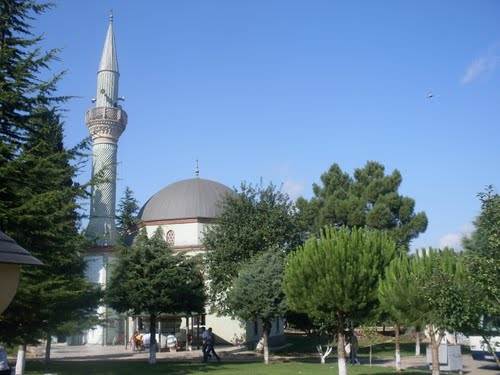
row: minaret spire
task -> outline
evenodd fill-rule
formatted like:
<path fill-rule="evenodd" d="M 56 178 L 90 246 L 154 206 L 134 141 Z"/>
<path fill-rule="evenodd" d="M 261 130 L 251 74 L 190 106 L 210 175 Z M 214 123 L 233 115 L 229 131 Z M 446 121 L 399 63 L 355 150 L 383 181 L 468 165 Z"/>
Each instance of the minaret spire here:
<path fill-rule="evenodd" d="M 127 114 L 118 104 L 119 71 L 113 25 L 113 17 L 111 12 L 109 19 L 109 23 L 97 75 L 97 91 L 95 108 L 89 109 L 86 114 L 86 123 L 92 139 L 92 177 L 97 180 L 92 190 L 89 224 L 86 233 L 89 238 L 95 240 L 98 246 L 113 246 L 116 242 L 115 210 L 116 200 L 116 178 L 117 148 L 118 140 L 127 125 Z"/>
<path fill-rule="evenodd" d="M 96 107 L 116 107 L 118 99 L 118 91 L 119 71 L 117 55 L 117 51 L 114 34 L 113 23 L 113 16 L 111 12 L 109 18 L 109 22 L 105 40 L 99 65 L 97 75 L 97 84 Z"/>
<path fill-rule="evenodd" d="M 115 40 L 114 36 L 113 23 L 113 16 L 112 11 L 109 16 L 109 22 L 105 42 L 99 66 L 99 72 L 107 70 L 118 73 L 119 72 Z"/>

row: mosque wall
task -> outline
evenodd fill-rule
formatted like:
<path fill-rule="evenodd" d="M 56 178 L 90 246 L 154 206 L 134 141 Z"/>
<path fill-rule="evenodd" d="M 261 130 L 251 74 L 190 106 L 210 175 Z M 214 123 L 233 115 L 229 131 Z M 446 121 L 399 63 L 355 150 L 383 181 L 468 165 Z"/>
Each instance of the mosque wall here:
<path fill-rule="evenodd" d="M 146 226 L 148 236 L 152 236 L 154 234 L 158 227 L 161 227 L 163 231 L 166 241 L 170 238 L 169 232 L 172 231 L 173 233 L 173 247 L 186 247 L 193 246 L 197 247 L 202 245 L 202 237 L 206 224 L 194 222 L 194 223 L 167 224 L 155 225 L 150 225 Z"/>
<path fill-rule="evenodd" d="M 243 322 L 237 319 L 234 319 L 229 316 L 219 316 L 216 314 L 208 313 L 205 318 L 205 327 L 212 327 L 218 342 L 222 344 L 239 344 L 246 343 L 250 345 L 256 345 L 262 335 L 262 326 L 261 322 Z M 146 229 L 148 236 L 152 236 L 159 226 L 161 227 L 166 238 L 169 231 L 173 231 L 175 238 L 174 246 L 179 248 L 186 247 L 201 247 L 204 233 L 208 226 L 214 224 L 200 223 L 191 223 L 147 225 Z M 276 319 L 272 324 L 272 328 L 270 334 L 270 343 L 273 345 L 281 345 L 284 341 L 284 323 L 282 319 Z M 204 252 L 203 250 L 193 250 L 186 253 L 186 255 L 191 256 Z M 181 322 L 181 328 L 185 329 L 185 323 Z M 208 305 L 206 311 L 211 310 Z"/>

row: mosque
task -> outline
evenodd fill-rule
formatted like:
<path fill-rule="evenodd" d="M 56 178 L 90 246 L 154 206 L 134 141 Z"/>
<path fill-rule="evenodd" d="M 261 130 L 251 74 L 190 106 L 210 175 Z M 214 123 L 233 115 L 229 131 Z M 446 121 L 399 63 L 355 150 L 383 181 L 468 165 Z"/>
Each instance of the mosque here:
<path fill-rule="evenodd" d="M 112 16 L 111 15 L 97 75 L 97 88 L 96 97 L 91 101 L 96 104 L 86 112 L 85 120 L 92 140 L 92 176 L 101 175 L 103 181 L 93 186 L 91 197 L 89 221 L 85 234 L 95 244 L 86 254 L 88 279 L 105 287 L 109 276 L 108 269 L 116 255 L 114 250 L 118 236 L 115 221 L 117 162 L 118 141 L 127 126 L 127 114 L 119 103 L 124 99 L 119 96 L 119 71 Z M 220 201 L 228 194 L 235 194 L 230 188 L 218 182 L 200 178 L 197 170 L 195 177 L 171 183 L 150 197 L 139 212 L 139 228 L 146 228 L 148 235 L 152 235 L 158 227 L 162 227 L 165 238 L 175 252 L 183 252 L 186 256 L 203 255 L 206 251 L 203 245 L 203 235 L 206 228 L 214 223 L 220 212 Z M 259 322 L 242 322 L 226 316 L 219 316 L 210 312 L 210 306 L 206 306 L 206 314 L 181 316 L 164 316 L 159 323 L 158 330 L 163 334 L 175 334 L 181 342 L 189 335 L 195 339 L 203 327 L 211 327 L 219 342 L 228 344 L 255 343 L 262 335 L 262 328 Z M 120 316 L 106 306 L 101 306 L 98 312 L 106 320 L 106 324 L 92 328 L 80 339 L 83 343 L 105 345 L 124 344 L 136 329 L 148 331 L 146 318 Z M 283 324 L 278 318 L 271 330 L 270 340 L 277 342 L 283 339 Z"/>

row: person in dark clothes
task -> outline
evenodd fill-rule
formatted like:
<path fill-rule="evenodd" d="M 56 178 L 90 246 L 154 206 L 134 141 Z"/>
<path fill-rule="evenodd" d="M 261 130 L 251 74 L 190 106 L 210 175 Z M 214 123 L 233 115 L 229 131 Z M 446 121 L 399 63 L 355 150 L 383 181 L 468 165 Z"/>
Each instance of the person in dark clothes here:
<path fill-rule="evenodd" d="M 214 349 L 215 341 L 215 336 L 212 331 L 212 328 L 208 328 L 207 343 L 206 352 L 205 350 L 207 360 L 209 356 L 213 355 L 217 360 L 218 361 L 220 361 L 220 357 L 217 354 Z"/>
<path fill-rule="evenodd" d="M 202 327 L 202 333 L 201 337 L 202 341 L 202 348 L 203 362 L 207 362 L 209 355 L 207 355 L 207 345 L 209 338 L 209 332 L 204 328 L 206 327 Z"/>
<path fill-rule="evenodd" d="M 10 375 L 11 373 L 11 369 L 8 362 L 7 354 L 3 346 L 0 346 L 0 375 Z"/>

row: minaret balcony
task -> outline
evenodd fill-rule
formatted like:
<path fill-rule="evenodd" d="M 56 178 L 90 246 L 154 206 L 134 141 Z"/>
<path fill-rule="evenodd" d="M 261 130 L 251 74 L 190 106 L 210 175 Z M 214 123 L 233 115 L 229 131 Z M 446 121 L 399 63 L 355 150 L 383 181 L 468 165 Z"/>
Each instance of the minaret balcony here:
<path fill-rule="evenodd" d="M 88 110 L 85 117 L 86 123 L 93 141 L 112 141 L 116 142 L 126 127 L 128 118 L 126 112 L 120 108 L 116 107 L 96 107 Z"/>

